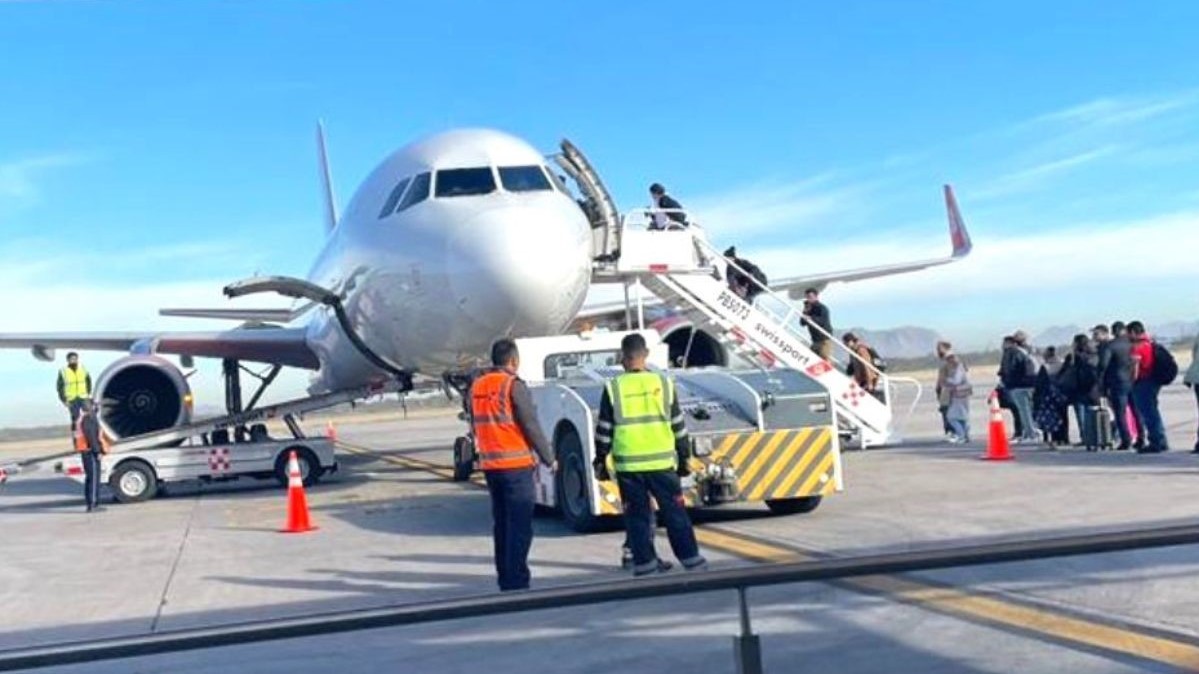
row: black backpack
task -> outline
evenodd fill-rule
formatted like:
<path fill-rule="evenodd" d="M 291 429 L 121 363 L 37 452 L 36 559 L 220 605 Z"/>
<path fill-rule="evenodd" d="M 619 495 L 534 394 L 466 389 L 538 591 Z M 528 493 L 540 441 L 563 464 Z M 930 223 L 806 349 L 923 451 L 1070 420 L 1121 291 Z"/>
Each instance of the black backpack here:
<path fill-rule="evenodd" d="M 1150 375 L 1152 380 L 1161 387 L 1171 384 L 1179 373 L 1179 368 L 1176 360 L 1170 351 L 1159 343 L 1153 341 L 1152 345 L 1153 355 L 1153 367 Z"/>

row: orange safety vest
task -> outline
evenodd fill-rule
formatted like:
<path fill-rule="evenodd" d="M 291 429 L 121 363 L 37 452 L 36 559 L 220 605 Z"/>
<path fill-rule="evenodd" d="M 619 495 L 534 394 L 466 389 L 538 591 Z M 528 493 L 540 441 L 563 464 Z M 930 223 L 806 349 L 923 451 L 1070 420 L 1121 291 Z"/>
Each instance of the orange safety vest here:
<path fill-rule="evenodd" d="M 87 440 L 82 428 L 83 419 L 86 415 L 81 413 L 77 421 L 73 432 L 74 444 L 76 451 L 82 453 L 90 450 Z M 109 452 L 109 442 L 102 429 L 99 434 L 101 445 L 100 452 L 106 454 Z"/>
<path fill-rule="evenodd" d="M 512 388 L 516 376 L 506 371 L 499 370 L 487 373 L 475 381 L 471 388 L 471 413 L 476 447 L 479 458 L 479 468 L 484 471 L 499 471 L 532 468 L 536 463 L 529 441 L 513 417 Z"/>

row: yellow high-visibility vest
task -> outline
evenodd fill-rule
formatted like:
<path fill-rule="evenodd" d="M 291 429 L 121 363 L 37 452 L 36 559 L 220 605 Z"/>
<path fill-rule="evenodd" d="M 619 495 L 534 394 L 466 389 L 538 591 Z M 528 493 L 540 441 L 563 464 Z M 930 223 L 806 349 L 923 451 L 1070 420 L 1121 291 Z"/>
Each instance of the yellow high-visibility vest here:
<path fill-rule="evenodd" d="M 670 411 L 675 394 L 673 382 L 667 376 L 652 372 L 626 372 L 609 381 L 607 385 L 608 396 L 613 408 L 614 427 L 611 452 L 617 472 L 643 472 L 674 470 L 677 466 L 674 434 L 671 427 Z"/>
<path fill-rule="evenodd" d="M 62 369 L 61 374 L 64 384 L 64 394 L 65 398 L 68 403 L 72 401 L 89 397 L 90 393 L 88 385 L 88 372 L 80 363 L 74 371 L 69 366 Z"/>

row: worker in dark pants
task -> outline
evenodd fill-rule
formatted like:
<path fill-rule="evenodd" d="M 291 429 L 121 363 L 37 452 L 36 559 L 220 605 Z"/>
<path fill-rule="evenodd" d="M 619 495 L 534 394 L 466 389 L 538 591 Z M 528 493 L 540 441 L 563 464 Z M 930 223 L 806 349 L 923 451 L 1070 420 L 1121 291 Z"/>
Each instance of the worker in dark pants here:
<path fill-rule="evenodd" d="M 503 591 L 529 589 L 530 571 L 527 562 L 533 536 L 532 524 L 535 502 L 534 474 L 538 458 L 546 467 L 554 468 L 552 449 L 537 423 L 536 411 L 527 387 L 516 375 L 519 365 L 519 356 L 515 341 L 503 338 L 493 344 L 491 353 L 493 366 L 474 381 L 470 390 L 471 420 L 480 469 L 484 472 L 492 504 L 494 553 L 499 589 Z"/>
<path fill-rule="evenodd" d="M 644 337 L 632 333 L 622 340 L 622 362 L 625 372 L 608 382 L 602 395 L 596 433 L 596 453 L 593 466 L 598 479 L 608 479 L 607 456 L 611 453 L 621 495 L 628 543 L 632 547 L 634 576 L 641 576 L 670 570 L 671 565 L 658 558 L 653 544 L 654 524 L 651 495 L 656 502 L 675 556 L 688 571 L 706 567 L 706 561 L 700 553 L 694 532 L 686 511 L 679 476 L 689 474 L 690 445 L 673 382 L 668 376 L 646 370 L 646 360 L 649 352 Z"/>
<path fill-rule="evenodd" d="M 103 440 L 99 423 L 93 402 L 85 397 L 79 404 L 79 414 L 74 431 L 75 450 L 80 453 L 85 475 L 84 490 L 86 512 L 92 512 L 99 509 L 99 493 L 102 455 L 107 452 L 107 447 Z"/>

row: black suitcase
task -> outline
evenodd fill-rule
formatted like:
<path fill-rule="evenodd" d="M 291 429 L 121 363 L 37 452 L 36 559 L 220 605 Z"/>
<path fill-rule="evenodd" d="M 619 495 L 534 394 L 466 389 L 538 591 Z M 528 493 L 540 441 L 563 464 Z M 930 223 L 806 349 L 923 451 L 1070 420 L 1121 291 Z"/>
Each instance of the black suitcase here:
<path fill-rule="evenodd" d="M 1083 442 L 1088 451 L 1094 451 L 1113 448 L 1113 419 L 1111 411 L 1105 406 L 1089 406 L 1086 410 L 1087 418 L 1082 430 Z"/>

